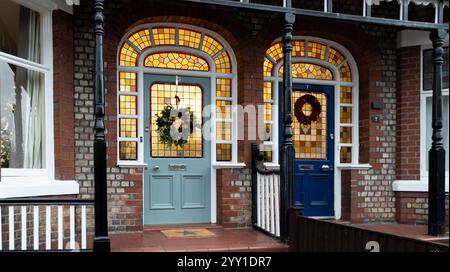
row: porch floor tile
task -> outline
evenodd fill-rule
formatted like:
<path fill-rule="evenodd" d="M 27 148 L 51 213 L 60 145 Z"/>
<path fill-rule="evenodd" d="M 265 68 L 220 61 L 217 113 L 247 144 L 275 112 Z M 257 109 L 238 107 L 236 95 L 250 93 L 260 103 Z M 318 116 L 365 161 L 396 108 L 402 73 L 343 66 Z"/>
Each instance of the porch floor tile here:
<path fill-rule="evenodd" d="M 226 229 L 218 227 L 208 228 L 208 230 L 214 233 L 215 237 L 178 238 L 168 238 L 162 233 L 160 229 L 147 229 L 141 233 L 111 234 L 112 251 L 119 252 L 181 252 L 196 251 L 205 252 L 209 251 L 220 252 L 225 252 L 229 251 L 234 252 L 240 251 L 255 252 L 272 252 L 276 251 L 283 252 L 288 252 L 288 246 L 271 237 L 253 229 Z"/>

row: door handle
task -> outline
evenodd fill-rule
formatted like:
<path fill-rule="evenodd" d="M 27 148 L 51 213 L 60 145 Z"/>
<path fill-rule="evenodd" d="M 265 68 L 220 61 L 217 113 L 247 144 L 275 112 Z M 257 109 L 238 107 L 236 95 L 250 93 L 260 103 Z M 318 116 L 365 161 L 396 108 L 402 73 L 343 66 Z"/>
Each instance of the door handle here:
<path fill-rule="evenodd" d="M 153 170 L 156 171 L 157 171 L 161 168 L 158 166 L 153 166 Z"/>
<path fill-rule="evenodd" d="M 322 171 L 329 171 L 330 170 L 330 166 L 328 165 L 322 165 L 321 169 L 322 167 Z"/>

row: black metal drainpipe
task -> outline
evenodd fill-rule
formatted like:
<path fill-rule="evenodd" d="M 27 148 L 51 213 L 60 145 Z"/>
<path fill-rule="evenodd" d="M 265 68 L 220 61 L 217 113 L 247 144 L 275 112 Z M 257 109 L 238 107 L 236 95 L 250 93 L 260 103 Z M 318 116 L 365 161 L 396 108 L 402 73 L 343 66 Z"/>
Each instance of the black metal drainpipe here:
<path fill-rule="evenodd" d="M 292 141 L 293 132 L 292 131 L 292 49 L 292 37 L 293 25 L 295 22 L 295 15 L 291 13 L 286 13 L 284 16 L 284 30 L 282 39 L 283 43 L 284 64 L 282 102 L 283 124 L 282 136 L 283 134 L 283 142 L 280 151 L 280 177 L 281 205 L 281 218 L 280 222 L 281 226 L 281 240 L 288 241 L 289 225 L 289 209 L 293 202 L 294 163 L 294 149 Z"/>
<path fill-rule="evenodd" d="M 110 252 L 110 240 L 108 236 L 107 194 L 106 173 L 106 151 L 105 128 L 104 115 L 105 117 L 105 97 L 104 74 L 103 54 L 104 16 L 104 0 L 94 0 L 94 11 L 95 33 L 96 40 L 95 57 L 95 130 L 94 153 L 94 171 L 95 193 L 95 225 L 94 252 Z"/>
<path fill-rule="evenodd" d="M 442 86 L 442 68 L 444 60 L 443 56 L 444 52 L 443 46 L 444 40 L 448 33 L 446 30 L 433 30 L 430 35 L 433 46 L 433 57 L 434 61 L 433 66 L 434 71 L 433 76 L 432 118 L 432 126 L 433 130 L 432 139 L 432 145 L 429 151 L 429 189 L 428 196 L 429 200 L 428 217 L 428 234 L 434 236 L 445 235 L 445 156 L 443 128 L 443 109 Z"/>

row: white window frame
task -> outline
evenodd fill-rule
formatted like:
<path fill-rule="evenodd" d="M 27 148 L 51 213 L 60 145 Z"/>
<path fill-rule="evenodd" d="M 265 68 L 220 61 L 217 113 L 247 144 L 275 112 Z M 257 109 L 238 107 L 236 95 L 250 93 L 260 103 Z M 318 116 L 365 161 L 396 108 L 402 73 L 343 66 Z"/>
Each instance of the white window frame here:
<path fill-rule="evenodd" d="M 238 162 L 238 146 L 237 142 L 238 136 L 237 99 L 237 61 L 231 46 L 219 35 L 207 29 L 187 24 L 175 23 L 153 23 L 151 24 L 141 24 L 128 31 L 123 37 L 119 44 L 116 56 L 120 56 L 120 51 L 123 44 L 131 34 L 141 29 L 151 29 L 155 27 L 171 27 L 175 28 L 177 34 L 179 28 L 187 28 L 202 33 L 202 38 L 206 34 L 212 37 L 221 43 L 224 49 L 217 54 L 218 55 L 223 51 L 227 51 L 232 65 L 232 73 L 226 74 L 216 72 L 214 58 L 200 50 L 188 47 L 178 46 L 178 35 L 176 38 L 176 44 L 169 46 L 152 46 L 144 50 L 139 54 L 136 67 L 120 66 L 119 58 L 117 58 L 117 129 L 117 164 L 121 167 L 146 167 L 144 148 L 145 144 L 144 129 L 144 73 L 153 74 L 187 76 L 197 76 L 210 78 L 211 86 L 211 103 L 213 110 L 211 114 L 211 155 L 212 167 L 217 168 L 239 168 L 246 165 Z M 120 138 L 120 125 L 119 102 L 120 94 L 130 95 L 129 91 L 125 93 L 119 91 L 120 87 L 119 72 L 136 72 L 137 76 L 138 94 L 138 135 L 137 139 Z M 210 68 L 209 72 L 178 70 L 174 69 L 164 69 L 144 67 L 143 63 L 148 54 L 171 51 L 195 54 L 201 57 L 207 61 Z M 216 116 L 216 78 L 224 78 L 231 79 L 232 83 L 232 98 L 228 99 L 232 102 L 232 141 L 222 141 L 216 140 L 216 122 L 221 121 Z M 137 141 L 138 145 L 138 153 L 137 160 L 128 161 L 120 160 L 119 141 Z M 221 143 L 232 144 L 232 160 L 228 162 L 216 161 L 216 150 L 215 145 Z M 220 100 L 228 100 L 222 97 Z M 142 137 L 143 141 L 139 141 L 140 137 Z M 150 30 L 150 35 L 152 40 L 152 34 Z"/>
<path fill-rule="evenodd" d="M 44 167 L 41 169 L 17 169 L 1 168 L 0 193 L 0 198 L 25 197 L 37 196 L 79 194 L 79 185 L 74 181 L 55 182 L 55 175 L 54 133 L 53 82 L 53 58 L 52 11 L 58 6 L 49 0 L 11 0 L 11 1 L 30 9 L 40 14 L 41 30 L 41 63 L 36 63 L 4 52 L 0 52 L 0 59 L 10 64 L 42 73 L 44 76 L 44 87 L 45 95 L 44 118 L 43 151 L 43 163 Z"/>

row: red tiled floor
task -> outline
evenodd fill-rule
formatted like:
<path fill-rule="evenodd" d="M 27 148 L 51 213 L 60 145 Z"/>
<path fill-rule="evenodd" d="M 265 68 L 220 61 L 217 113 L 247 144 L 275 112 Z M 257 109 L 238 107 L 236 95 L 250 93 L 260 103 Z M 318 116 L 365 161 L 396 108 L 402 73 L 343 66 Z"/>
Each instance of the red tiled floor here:
<path fill-rule="evenodd" d="M 273 251 L 288 251 L 288 246 L 260 232 L 253 229 L 225 229 L 215 226 L 207 229 L 215 234 L 215 237 L 197 238 L 168 238 L 161 233 L 160 229 L 164 229 L 162 226 L 152 230 L 146 230 L 142 233 L 122 234 L 111 234 L 112 251 L 131 252 L 162 252 L 167 251 L 171 252 L 203 251 L 201 252 L 212 251 L 220 252 L 231 251 L 264 252 Z"/>

